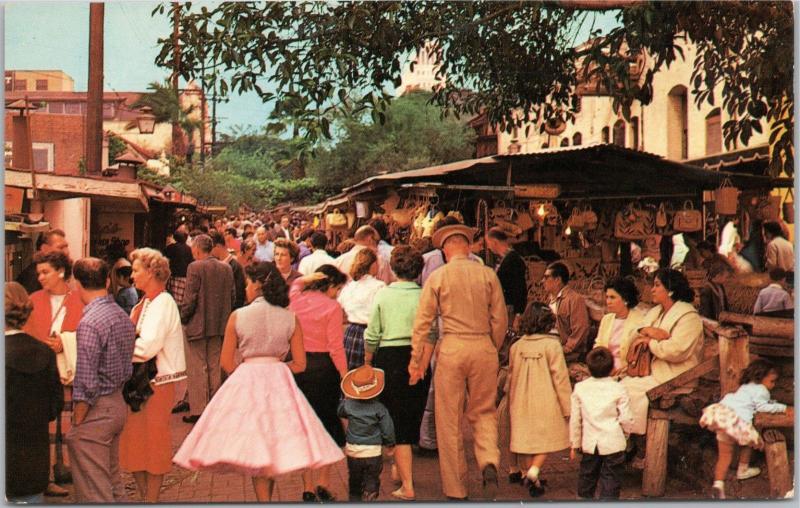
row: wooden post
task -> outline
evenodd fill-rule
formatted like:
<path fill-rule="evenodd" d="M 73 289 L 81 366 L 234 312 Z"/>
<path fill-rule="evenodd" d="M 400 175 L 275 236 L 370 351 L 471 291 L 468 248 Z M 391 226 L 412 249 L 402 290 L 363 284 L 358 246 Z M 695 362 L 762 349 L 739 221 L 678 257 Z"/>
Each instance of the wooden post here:
<path fill-rule="evenodd" d="M 104 15 L 104 3 L 90 3 L 90 27 L 88 76 L 85 154 L 86 170 L 88 174 L 100 175 L 102 171 L 103 110 L 103 101 Z"/>
<path fill-rule="evenodd" d="M 719 343 L 720 375 L 720 397 L 735 391 L 739 385 L 740 372 L 749 364 L 749 339 L 747 335 L 742 335 L 740 329 L 722 326 L 716 330 Z"/>
<path fill-rule="evenodd" d="M 653 418 L 651 415 L 648 419 L 646 439 L 646 453 L 642 484 L 642 495 L 650 497 L 660 497 L 664 495 L 666 484 L 668 439 L 670 423 L 669 418 Z"/>
<path fill-rule="evenodd" d="M 773 429 L 768 429 L 762 434 L 765 442 L 765 452 L 770 488 L 770 496 L 774 498 L 783 498 L 788 491 L 792 488 L 792 478 L 790 473 L 786 443 L 784 435 L 780 431 Z"/>

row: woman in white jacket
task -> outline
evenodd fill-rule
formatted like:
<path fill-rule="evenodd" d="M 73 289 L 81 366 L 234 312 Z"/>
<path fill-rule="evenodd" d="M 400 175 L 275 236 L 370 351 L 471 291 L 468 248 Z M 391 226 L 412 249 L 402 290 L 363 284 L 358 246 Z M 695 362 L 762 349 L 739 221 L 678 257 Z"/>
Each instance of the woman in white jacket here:
<path fill-rule="evenodd" d="M 131 311 L 131 318 L 136 326 L 137 335 L 134 352 L 133 363 L 144 362 L 156 357 L 157 375 L 150 383 L 154 392 L 137 412 L 130 411 L 120 439 L 120 467 L 133 473 L 142 499 L 146 502 L 157 502 L 164 475 L 171 469 L 172 455 L 170 417 L 175 395 L 175 383 L 186 378 L 183 334 L 178 307 L 173 298 L 166 290 L 166 283 L 170 276 L 169 260 L 158 251 L 147 247 L 132 251 L 130 258 L 133 264 L 132 275 L 136 289 L 144 292 L 144 297 Z"/>

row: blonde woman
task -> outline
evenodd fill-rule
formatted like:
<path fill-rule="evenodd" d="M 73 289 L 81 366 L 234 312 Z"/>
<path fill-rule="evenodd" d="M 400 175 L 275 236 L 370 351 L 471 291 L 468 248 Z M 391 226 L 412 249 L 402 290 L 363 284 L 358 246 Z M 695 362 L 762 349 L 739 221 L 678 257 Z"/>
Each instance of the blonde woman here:
<path fill-rule="evenodd" d="M 131 316 L 137 331 L 133 362 L 144 362 L 156 357 L 157 374 L 150 384 L 154 393 L 146 400 L 138 412 L 130 411 L 120 439 L 120 464 L 122 468 L 133 473 L 142 499 L 147 502 L 157 502 L 164 475 L 171 470 L 172 456 L 170 417 L 175 395 L 175 383 L 186 378 L 183 334 L 178 307 L 173 298 L 165 289 L 170 276 L 169 260 L 158 251 L 150 248 L 135 249 L 130 255 L 134 284 L 137 289 L 144 292 L 144 297 L 133 309 Z"/>

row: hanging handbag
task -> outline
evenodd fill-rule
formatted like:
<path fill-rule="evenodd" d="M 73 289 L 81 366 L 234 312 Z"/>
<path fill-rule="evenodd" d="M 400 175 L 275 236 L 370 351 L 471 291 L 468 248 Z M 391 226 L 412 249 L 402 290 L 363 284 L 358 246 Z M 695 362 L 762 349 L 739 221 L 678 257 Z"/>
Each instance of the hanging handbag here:
<path fill-rule="evenodd" d="M 547 214 L 545 217 L 545 224 L 549 226 L 557 226 L 561 224 L 561 217 L 559 213 L 557 208 L 553 205 L 549 205 L 547 209 Z"/>
<path fill-rule="evenodd" d="M 534 222 L 527 208 L 523 205 L 518 205 L 515 212 L 516 218 L 516 224 L 522 229 L 520 230 L 526 231 L 530 229 L 534 226 Z"/>
<path fill-rule="evenodd" d="M 702 230 L 702 214 L 700 210 L 695 210 L 691 201 L 689 200 L 685 200 L 683 209 L 676 212 L 673 221 L 673 227 L 676 232 L 694 232 Z"/>
<path fill-rule="evenodd" d="M 335 208 L 332 213 L 326 214 L 326 225 L 330 228 L 340 228 L 347 227 L 347 217 L 343 214 L 342 214 L 338 208 Z"/>
<path fill-rule="evenodd" d="M 650 375 L 651 370 L 652 354 L 648 345 L 650 338 L 639 336 L 633 340 L 629 348 L 626 356 L 627 366 L 626 371 L 628 376 L 635 377 L 645 377 Z"/>
<path fill-rule="evenodd" d="M 668 217 L 665 203 L 661 202 L 656 213 L 655 224 L 657 228 L 665 228 L 668 224 Z"/>
<path fill-rule="evenodd" d="M 644 210 L 634 203 L 630 203 L 624 210 L 617 212 L 614 223 L 614 236 L 619 239 L 624 240 L 641 240 L 654 233 L 654 216 L 652 212 L 648 210 Z"/>
<path fill-rule="evenodd" d="M 715 210 L 718 215 L 734 215 L 737 213 L 738 203 L 738 198 L 740 191 L 736 187 L 732 186 L 731 182 L 729 178 L 725 178 L 722 182 L 719 188 L 714 191 L 715 201 Z"/>
<path fill-rule="evenodd" d="M 574 207 L 566 223 L 571 229 L 575 231 L 582 230 L 584 226 L 583 213 L 577 208 L 579 207 Z"/>
<path fill-rule="evenodd" d="M 584 226 L 584 229 L 589 230 L 593 230 L 597 229 L 598 223 L 598 217 L 596 213 L 592 210 L 591 206 L 587 204 L 584 208 L 582 214 Z"/>
<path fill-rule="evenodd" d="M 138 412 L 146 401 L 154 392 L 150 382 L 156 377 L 157 373 L 156 356 L 155 356 L 144 362 L 133 362 L 133 371 L 131 376 L 127 382 L 123 385 L 122 393 L 124 400 L 133 412 Z M 142 306 L 137 319 L 136 330 L 137 340 L 141 330 L 141 323 L 150 301 L 145 299 L 141 304 Z"/>
<path fill-rule="evenodd" d="M 496 219 L 494 222 L 496 226 L 500 228 L 511 237 L 515 237 L 520 236 L 523 232 L 522 228 L 516 224 L 510 221 L 502 219 Z"/>
<path fill-rule="evenodd" d="M 781 196 L 773 196 L 771 195 L 764 198 L 760 199 L 756 209 L 756 216 L 761 220 L 765 222 L 776 222 L 780 219 L 781 200 Z"/>
<path fill-rule="evenodd" d="M 783 216 L 784 221 L 788 224 L 794 224 L 794 214 L 793 193 L 793 189 L 789 188 L 782 206 Z"/>
<path fill-rule="evenodd" d="M 514 210 L 506 206 L 505 202 L 502 200 L 498 200 L 495 207 L 490 210 L 490 217 L 494 219 L 498 219 L 511 220 L 513 215 Z"/>

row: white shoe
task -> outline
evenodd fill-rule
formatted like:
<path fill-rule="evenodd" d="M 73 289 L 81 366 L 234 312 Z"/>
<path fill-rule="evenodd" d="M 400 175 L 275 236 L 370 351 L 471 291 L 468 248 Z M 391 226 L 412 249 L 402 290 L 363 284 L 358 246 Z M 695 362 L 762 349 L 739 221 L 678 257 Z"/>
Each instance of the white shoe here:
<path fill-rule="evenodd" d="M 758 476 L 761 472 L 760 468 L 756 467 L 748 467 L 745 471 L 738 470 L 736 476 L 737 480 L 744 480 L 752 478 Z"/>

